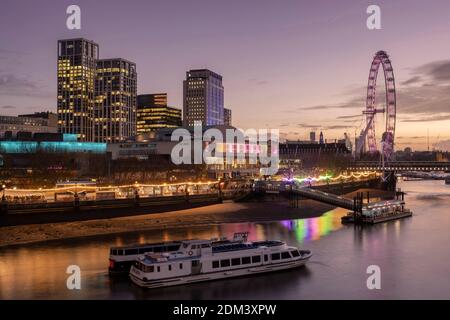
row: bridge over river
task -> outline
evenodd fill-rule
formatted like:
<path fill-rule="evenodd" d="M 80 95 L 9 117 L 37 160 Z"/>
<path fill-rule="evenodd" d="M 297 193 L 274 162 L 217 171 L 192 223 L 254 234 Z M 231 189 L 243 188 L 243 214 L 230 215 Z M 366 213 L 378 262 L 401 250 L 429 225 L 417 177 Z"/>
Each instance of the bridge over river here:
<path fill-rule="evenodd" d="M 383 172 L 383 171 L 394 172 L 417 171 L 450 171 L 450 162 L 424 161 L 393 161 L 384 163 L 384 165 L 378 161 L 356 161 L 346 168 L 350 171 L 359 171 L 363 170 Z"/>

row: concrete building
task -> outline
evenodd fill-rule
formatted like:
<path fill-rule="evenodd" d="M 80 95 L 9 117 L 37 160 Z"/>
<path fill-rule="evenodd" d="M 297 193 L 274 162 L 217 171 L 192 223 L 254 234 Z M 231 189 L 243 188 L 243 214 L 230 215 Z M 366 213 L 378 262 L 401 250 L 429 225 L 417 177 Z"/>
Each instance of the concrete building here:
<path fill-rule="evenodd" d="M 293 164 L 291 163 L 301 164 L 301 168 L 326 167 L 338 166 L 342 163 L 351 160 L 351 150 L 348 149 L 344 141 L 340 143 L 336 142 L 332 143 L 314 143 L 310 142 L 308 143 L 297 141 L 287 141 L 284 143 L 280 143 L 279 148 L 279 153 L 281 164 Z"/>
<path fill-rule="evenodd" d="M 32 115 L 8 116 L 0 116 L 0 139 L 8 139 L 17 138 L 17 134 L 27 133 L 31 135 L 35 133 L 54 133 L 58 132 L 57 120 L 55 120 L 56 114 L 48 114 L 50 118 L 39 117 Z"/>

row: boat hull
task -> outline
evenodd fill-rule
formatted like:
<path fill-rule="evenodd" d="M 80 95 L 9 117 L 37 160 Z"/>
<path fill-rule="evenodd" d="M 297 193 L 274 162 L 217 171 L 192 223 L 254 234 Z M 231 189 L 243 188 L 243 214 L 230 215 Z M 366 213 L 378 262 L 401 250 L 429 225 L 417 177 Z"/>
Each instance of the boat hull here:
<path fill-rule="evenodd" d="M 282 263 L 262 265 L 248 268 L 225 270 L 215 272 L 205 273 L 161 280 L 156 280 L 144 281 L 131 273 L 130 274 L 130 278 L 132 282 L 141 287 L 148 288 L 153 288 L 173 286 L 193 283 L 217 280 L 251 275 L 271 272 L 297 268 L 305 265 L 312 255 L 311 253 L 309 255 L 298 260 L 291 261 Z"/>
<path fill-rule="evenodd" d="M 356 223 L 359 224 L 374 224 L 386 222 L 405 218 L 413 216 L 411 211 L 406 211 L 404 212 L 377 217 L 369 218 L 363 218 L 359 220 L 355 220 L 353 216 L 345 216 L 341 218 L 341 222 L 344 224 Z"/>

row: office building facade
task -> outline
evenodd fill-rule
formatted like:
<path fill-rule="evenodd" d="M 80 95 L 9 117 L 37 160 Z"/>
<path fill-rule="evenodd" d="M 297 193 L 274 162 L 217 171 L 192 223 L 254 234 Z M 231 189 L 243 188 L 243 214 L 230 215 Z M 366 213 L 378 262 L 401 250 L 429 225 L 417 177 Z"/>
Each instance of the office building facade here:
<path fill-rule="evenodd" d="M 232 113 L 231 109 L 225 108 L 224 109 L 224 125 L 232 126 Z"/>
<path fill-rule="evenodd" d="M 77 134 L 79 141 L 94 141 L 93 128 L 95 88 L 94 84 L 96 73 L 96 63 L 99 56 L 99 47 L 95 42 L 84 39 L 68 39 L 58 41 L 57 89 L 57 99 L 58 129 L 60 133 L 64 133 Z"/>
<path fill-rule="evenodd" d="M 107 143 L 124 141 L 127 138 L 136 135 L 137 79 L 136 64 L 127 60 L 118 58 L 119 59 L 102 59 L 97 61 L 97 66 L 95 82 L 94 132 L 94 141 Z"/>
<path fill-rule="evenodd" d="M 186 73 L 186 79 L 183 83 L 183 126 L 193 126 L 196 121 L 200 121 L 203 126 L 216 125 L 224 125 L 224 88 L 222 84 L 222 76 L 207 69 L 202 69 L 198 70 L 191 70 Z"/>
<path fill-rule="evenodd" d="M 164 128 L 172 128 L 182 126 L 181 110 L 167 105 L 167 93 L 158 93 L 156 94 L 148 94 L 138 95 L 137 102 L 137 119 L 136 123 L 137 130 L 137 134 L 146 134 Z"/>

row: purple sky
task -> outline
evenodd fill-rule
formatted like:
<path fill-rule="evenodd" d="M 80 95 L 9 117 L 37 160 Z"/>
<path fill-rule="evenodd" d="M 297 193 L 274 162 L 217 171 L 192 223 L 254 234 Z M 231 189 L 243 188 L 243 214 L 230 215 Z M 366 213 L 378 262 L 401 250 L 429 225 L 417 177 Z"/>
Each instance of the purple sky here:
<path fill-rule="evenodd" d="M 373 54 L 380 49 L 387 51 L 393 63 L 398 94 L 396 143 L 398 149 L 410 145 L 415 149 L 427 149 L 427 129 L 431 146 L 439 141 L 438 147 L 450 149 L 450 2 L 445 0 L 421 1 L 406 0 L 386 1 L 301 1 L 229 0 L 225 1 L 199 0 L 130 0 L 126 1 L 2 0 L 0 18 L 0 114 L 15 114 L 43 110 L 56 110 L 56 42 L 63 38 L 85 37 L 100 43 L 100 57 L 122 57 L 138 63 L 138 93 L 168 92 L 170 105 L 182 108 L 182 81 L 189 68 L 209 68 L 223 75 L 224 79 L 226 106 L 233 110 L 233 125 L 245 128 L 279 128 L 285 137 L 292 139 L 306 139 L 310 130 L 323 130 L 328 139 L 340 138 L 345 131 L 352 135 L 361 129 L 361 117 L 351 117 L 360 115 L 364 107 L 365 89 L 370 64 Z M 82 30 L 70 31 L 65 28 L 66 6 L 77 3 L 82 9 Z M 369 31 L 366 27 L 366 6 L 376 3 L 381 6 L 382 14 L 382 30 Z M 378 131 L 381 136 L 382 119 L 378 119 Z"/>

